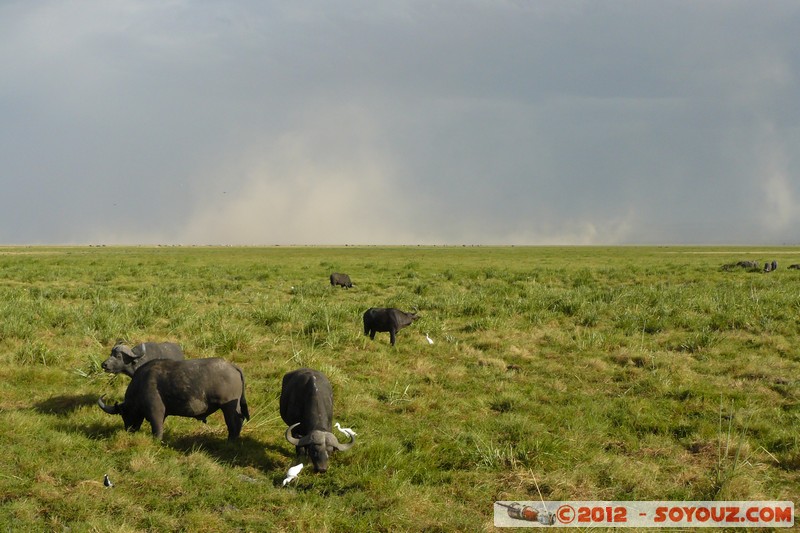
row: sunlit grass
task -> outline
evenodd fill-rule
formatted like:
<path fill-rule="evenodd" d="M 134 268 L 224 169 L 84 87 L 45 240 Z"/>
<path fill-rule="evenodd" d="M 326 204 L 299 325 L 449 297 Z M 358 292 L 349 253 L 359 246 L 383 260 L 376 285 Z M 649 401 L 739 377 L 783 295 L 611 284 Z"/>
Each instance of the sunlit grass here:
<path fill-rule="evenodd" d="M 800 262 L 800 249 L 360 247 L 274 248 L 0 248 L 0 498 L 0 527 L 22 530 L 398 530 L 480 530 L 491 526 L 492 501 L 550 499 L 615 500 L 795 500 L 800 490 L 800 273 L 783 269 L 770 273 L 719 270 L 720 265 L 749 258 Z M 210 416 L 207 425 L 191 419 L 168 418 L 163 444 L 152 440 L 147 422 L 138 434 L 125 433 L 120 418 L 107 415 L 94 405 L 98 396 L 121 401 L 129 379 L 105 375 L 99 366 L 118 338 L 130 343 L 152 340 L 178 341 L 190 357 L 224 357 L 244 368 L 251 416 L 238 442 L 228 443 L 221 413 Z M 302 365 L 325 371 L 335 388 L 335 419 L 360 433 L 352 451 L 335 455 L 325 476 L 305 472 L 286 489 L 279 484 L 294 457 L 277 410 L 282 375 Z M 373 305 L 418 309 L 422 318 L 398 334 L 396 348 L 383 333 L 371 340 L 363 335 L 361 314 Z M 348 272 L 356 286 L 350 290 L 331 287 L 327 278 L 332 271 Z M 111 490 L 101 486 L 105 472 L 117 483 Z"/>

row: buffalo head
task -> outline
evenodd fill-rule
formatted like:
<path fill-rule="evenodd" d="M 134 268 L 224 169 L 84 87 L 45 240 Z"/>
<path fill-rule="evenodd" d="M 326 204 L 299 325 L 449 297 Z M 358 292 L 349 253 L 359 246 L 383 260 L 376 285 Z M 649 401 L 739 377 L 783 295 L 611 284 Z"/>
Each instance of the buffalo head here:
<path fill-rule="evenodd" d="M 351 436 L 351 441 L 347 443 L 340 443 L 334 434 L 326 431 L 316 430 L 298 439 L 292 436 L 291 430 L 301 423 L 295 423 L 286 430 L 285 436 L 287 441 L 297 447 L 298 452 L 304 451 L 312 461 L 315 472 L 323 473 L 327 471 L 329 454 L 335 451 L 347 451 L 355 444 L 355 436 Z"/>
<path fill-rule="evenodd" d="M 112 373 L 128 373 L 132 375 L 131 369 L 134 365 L 134 360 L 142 356 L 134 353 L 131 348 L 123 344 L 119 344 L 113 347 L 110 356 L 100 365 L 105 372 Z"/>

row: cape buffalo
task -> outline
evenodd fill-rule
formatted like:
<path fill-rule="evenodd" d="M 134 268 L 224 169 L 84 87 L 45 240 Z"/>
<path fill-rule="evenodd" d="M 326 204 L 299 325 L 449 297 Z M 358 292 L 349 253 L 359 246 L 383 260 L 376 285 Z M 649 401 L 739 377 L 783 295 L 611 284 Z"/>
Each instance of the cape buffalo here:
<path fill-rule="evenodd" d="M 305 453 L 309 456 L 316 472 L 326 472 L 328 468 L 328 457 L 335 450 L 348 451 L 356 441 L 353 435 L 349 443 L 339 443 L 338 439 L 331 433 L 333 414 L 333 396 L 331 384 L 325 375 L 318 371 L 306 368 L 301 368 L 288 373 L 283 377 L 280 399 L 280 413 L 283 420 L 289 427 L 284 434 L 287 441 L 294 445 L 298 454 Z"/>
<path fill-rule="evenodd" d="M 395 346 L 396 334 L 400 329 L 410 325 L 420 317 L 415 313 L 407 313 L 395 308 L 370 308 L 363 314 L 364 330 L 364 335 L 369 335 L 374 340 L 375 332 L 389 332 L 391 345 Z"/>
<path fill-rule="evenodd" d="M 154 360 L 140 367 L 132 377 L 125 394 L 123 403 L 117 403 L 112 407 L 105 404 L 102 395 L 97 403 L 107 414 L 121 414 L 126 431 L 137 431 L 145 419 L 150 423 L 153 436 L 162 439 L 165 418 L 170 415 L 195 418 L 204 422 L 207 416 L 222 409 L 228 430 L 228 439 L 233 440 L 239 436 L 244 420 L 249 420 L 249 412 L 244 393 L 244 377 L 242 371 L 234 365 L 219 358 L 208 358 L 179 361 L 165 360 Z"/>
<path fill-rule="evenodd" d="M 333 286 L 341 286 L 347 288 L 352 288 L 353 285 L 350 278 L 348 274 L 338 273 L 332 273 L 330 276 L 330 284 Z"/>
<path fill-rule="evenodd" d="M 743 260 L 735 263 L 731 263 L 723 265 L 720 269 L 724 271 L 731 271 L 735 269 L 741 268 L 752 272 L 761 270 L 760 264 L 756 261 Z"/>
<path fill-rule="evenodd" d="M 178 344 L 167 342 L 161 343 L 147 342 L 136 345 L 132 348 L 124 344 L 118 344 L 113 347 L 110 355 L 101 365 L 104 371 L 112 374 L 121 373 L 132 377 L 137 369 L 149 361 L 159 359 L 184 360 L 184 353 Z"/>

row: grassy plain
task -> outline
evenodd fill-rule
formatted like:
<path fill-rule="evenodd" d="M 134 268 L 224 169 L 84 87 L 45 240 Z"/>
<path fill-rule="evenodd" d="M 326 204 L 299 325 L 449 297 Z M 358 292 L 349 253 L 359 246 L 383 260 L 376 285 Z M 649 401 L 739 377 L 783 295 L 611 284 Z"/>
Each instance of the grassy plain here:
<path fill-rule="evenodd" d="M 800 504 L 800 272 L 785 267 L 800 262 L 800 248 L 388 247 L 294 248 L 0 247 L 0 527 L 4 530 L 105 531 L 461 531 L 492 530 L 492 503 L 501 500 L 555 500 L 790 500 Z M 244 368 L 251 418 L 238 442 L 229 443 L 220 412 L 207 423 L 168 417 L 163 443 L 152 440 L 147 422 L 137 434 L 125 433 L 120 418 L 105 414 L 94 404 L 101 393 L 120 401 L 129 379 L 105 375 L 98 367 L 117 339 L 179 341 L 190 357 L 224 357 Z M 282 374 L 301 365 L 323 370 L 335 386 L 335 420 L 358 431 L 358 444 L 349 452 L 336 454 L 326 475 L 305 471 L 286 489 L 279 485 L 294 456 L 277 409 Z M 362 335 L 361 314 L 371 306 L 418 307 L 422 319 L 399 333 L 395 349 L 381 333 L 372 341 Z M 779 261 L 780 269 L 770 274 L 719 271 L 720 265 L 743 259 Z M 327 277 L 332 271 L 348 272 L 357 286 L 349 290 L 329 287 Z M 106 472 L 116 484 L 108 490 L 101 482 Z"/>

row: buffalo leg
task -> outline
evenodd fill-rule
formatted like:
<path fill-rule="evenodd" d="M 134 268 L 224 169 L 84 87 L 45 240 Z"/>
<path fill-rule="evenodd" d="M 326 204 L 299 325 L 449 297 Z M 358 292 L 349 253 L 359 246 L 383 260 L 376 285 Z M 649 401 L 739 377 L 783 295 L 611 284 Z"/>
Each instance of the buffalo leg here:
<path fill-rule="evenodd" d="M 371 340 L 374 340 L 376 331 L 375 330 L 371 330 L 369 334 Z"/>
<path fill-rule="evenodd" d="M 138 431 L 140 428 L 144 420 L 144 417 L 140 417 L 132 422 L 129 426 L 126 427 L 126 431 L 131 432 L 133 433 Z"/>
<path fill-rule="evenodd" d="M 161 441 L 163 434 L 164 422 L 166 418 L 166 411 L 163 405 L 154 405 L 146 417 L 151 426 L 152 435 Z"/>
<path fill-rule="evenodd" d="M 390 341 L 392 346 L 396 345 L 395 344 L 396 336 L 396 330 L 392 329 L 389 331 L 390 335 Z"/>
<path fill-rule="evenodd" d="M 162 440 L 165 416 L 156 418 L 148 420 L 151 425 L 152 435 L 159 440 Z"/>
<path fill-rule="evenodd" d="M 242 426 L 243 424 L 241 415 L 237 411 L 238 400 L 233 400 L 222 406 L 221 410 L 222 410 L 228 430 L 228 440 L 234 440 L 238 438 L 241 432 Z"/>

